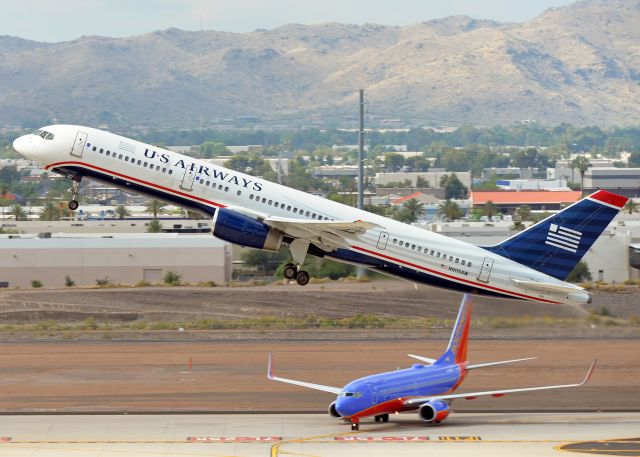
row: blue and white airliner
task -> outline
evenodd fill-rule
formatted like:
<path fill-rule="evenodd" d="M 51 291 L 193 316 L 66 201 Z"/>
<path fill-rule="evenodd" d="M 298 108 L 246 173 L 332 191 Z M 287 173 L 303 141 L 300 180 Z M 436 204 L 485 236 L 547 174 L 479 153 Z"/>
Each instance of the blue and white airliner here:
<path fill-rule="evenodd" d="M 350 422 L 352 430 L 358 430 L 361 418 L 374 417 L 376 422 L 388 422 L 390 414 L 413 410 L 418 410 L 418 417 L 424 422 L 437 424 L 444 420 L 450 413 L 451 402 L 456 399 L 473 400 L 482 396 L 500 397 L 508 394 L 533 391 L 577 387 L 584 385 L 590 377 L 595 366 L 595 359 L 583 380 L 579 383 L 464 393 L 454 393 L 463 381 L 469 370 L 534 359 L 535 357 L 475 364 L 469 364 L 467 360 L 468 337 L 470 325 L 472 305 L 470 295 L 465 294 L 446 350 L 437 360 L 412 354 L 408 355 L 426 364 L 415 364 L 410 368 L 371 375 L 350 382 L 342 388 L 323 385 L 274 376 L 271 353 L 269 356 L 267 377 L 272 380 L 330 393 L 337 396 L 336 400 L 329 405 L 329 415 Z"/>
<path fill-rule="evenodd" d="M 353 264 L 418 283 L 436 286 L 460 292 L 557 304 L 561 303 L 582 304 L 590 302 L 590 296 L 583 288 L 563 281 L 627 201 L 625 197 L 601 190 L 494 246 L 477 246 L 255 177 L 98 129 L 74 125 L 50 125 L 16 139 L 12 146 L 22 155 L 44 165 L 45 169 L 65 176 L 73 182 L 73 196 L 68 208 L 78 209 L 78 185 L 84 177 L 127 189 L 207 214 L 212 220 L 212 235 L 229 242 L 248 247 L 276 251 L 287 245 L 295 262 L 286 266 L 285 276 L 303 286 L 309 282 L 309 274 L 301 269 L 308 254 Z"/>

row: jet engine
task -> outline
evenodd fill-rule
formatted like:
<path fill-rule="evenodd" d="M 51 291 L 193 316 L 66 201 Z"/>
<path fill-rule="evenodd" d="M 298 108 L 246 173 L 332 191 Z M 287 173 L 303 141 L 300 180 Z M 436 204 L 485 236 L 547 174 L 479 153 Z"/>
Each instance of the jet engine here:
<path fill-rule="evenodd" d="M 340 418 L 342 417 L 337 411 L 335 402 L 332 402 L 329 406 L 328 411 L 329 415 L 336 418 Z"/>
<path fill-rule="evenodd" d="M 272 251 L 278 251 L 282 244 L 283 236 L 282 232 L 269 226 L 258 220 L 235 211 L 223 208 L 217 209 L 212 222 L 212 234 L 216 237 L 229 242 L 243 246 Z"/>
<path fill-rule="evenodd" d="M 429 423 L 438 423 L 445 419 L 449 415 L 450 411 L 449 406 L 446 402 L 439 400 L 425 402 L 419 409 L 419 418 L 423 421 Z"/>

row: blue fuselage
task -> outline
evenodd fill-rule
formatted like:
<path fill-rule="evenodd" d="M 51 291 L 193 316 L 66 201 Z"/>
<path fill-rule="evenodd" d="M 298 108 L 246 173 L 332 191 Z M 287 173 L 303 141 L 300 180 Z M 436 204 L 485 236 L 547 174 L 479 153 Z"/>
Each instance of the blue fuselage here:
<path fill-rule="evenodd" d="M 428 366 L 420 364 L 414 364 L 411 368 L 372 375 L 358 379 L 346 385 L 336 401 L 336 409 L 342 417 L 348 418 L 398 412 L 408 409 L 402 405 L 405 399 L 412 397 L 419 397 L 444 394 L 451 391 L 462 381 L 465 372 L 463 367 L 457 364 L 437 364 Z"/>

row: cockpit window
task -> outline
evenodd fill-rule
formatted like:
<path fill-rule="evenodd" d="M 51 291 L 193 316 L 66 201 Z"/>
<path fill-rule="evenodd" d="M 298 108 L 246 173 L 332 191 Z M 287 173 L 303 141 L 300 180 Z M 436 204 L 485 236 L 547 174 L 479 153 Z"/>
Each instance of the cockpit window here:
<path fill-rule="evenodd" d="M 34 135 L 39 136 L 46 140 L 53 140 L 54 138 L 54 134 L 43 130 L 38 129 L 31 133 Z"/>
<path fill-rule="evenodd" d="M 362 396 L 362 393 L 360 392 L 348 392 L 344 391 L 340 393 L 339 396 L 344 397 L 353 397 L 358 398 Z"/>

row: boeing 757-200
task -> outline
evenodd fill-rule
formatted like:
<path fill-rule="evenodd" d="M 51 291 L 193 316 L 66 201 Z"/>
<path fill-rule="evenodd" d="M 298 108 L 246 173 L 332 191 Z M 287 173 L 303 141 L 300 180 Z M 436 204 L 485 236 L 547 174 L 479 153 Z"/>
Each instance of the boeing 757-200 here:
<path fill-rule="evenodd" d="M 204 213 L 211 217 L 213 236 L 246 247 L 275 251 L 287 245 L 294 262 L 283 270 L 286 277 L 306 286 L 310 276 L 301 268 L 308 254 L 353 264 L 418 283 L 441 287 L 459 292 L 551 303 L 585 304 L 591 300 L 584 288 L 563 281 L 627 201 L 625 197 L 601 190 L 496 245 L 477 246 L 255 177 L 98 129 L 73 125 L 51 125 L 15 139 L 13 146 L 20 154 L 44 165 L 45 169 L 65 176 L 73 182 L 73 196 L 68 208 L 77 209 L 78 184 L 84 177 L 124 188 Z"/>
<path fill-rule="evenodd" d="M 464 393 L 458 394 L 454 393 L 466 376 L 469 370 L 533 359 L 529 358 L 474 364 L 469 364 L 467 359 L 468 336 L 470 325 L 472 304 L 470 295 L 465 294 L 446 351 L 437 360 L 412 354 L 408 355 L 429 365 L 415 364 L 410 368 L 367 376 L 350 382 L 343 388 L 328 386 L 274 376 L 271 354 L 269 354 L 268 379 L 335 394 L 337 398 L 329 407 L 329 414 L 334 417 L 343 419 L 351 423 L 352 430 L 358 430 L 360 419 L 373 416 L 376 422 L 387 422 L 390 414 L 417 409 L 420 420 L 429 423 L 439 423 L 449 415 L 452 400 L 461 398 L 472 400 L 482 396 L 500 397 L 512 393 L 575 387 L 586 384 L 595 366 L 595 360 L 581 383 L 572 384 L 519 388 L 511 389 Z"/>

